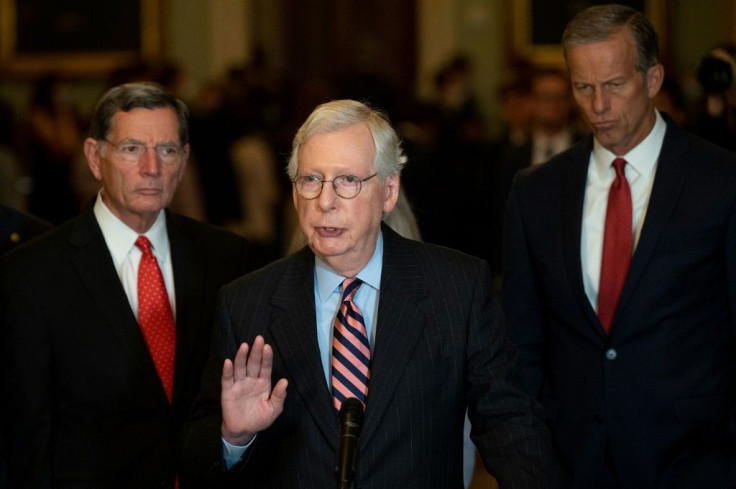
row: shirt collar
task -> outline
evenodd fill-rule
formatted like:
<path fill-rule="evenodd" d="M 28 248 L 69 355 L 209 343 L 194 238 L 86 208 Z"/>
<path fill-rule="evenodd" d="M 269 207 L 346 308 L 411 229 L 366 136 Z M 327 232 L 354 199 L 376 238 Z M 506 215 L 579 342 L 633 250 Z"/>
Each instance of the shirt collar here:
<path fill-rule="evenodd" d="M 328 264 L 315 256 L 315 274 L 317 282 L 317 289 L 320 295 L 319 300 L 323 304 L 329 297 L 340 285 L 345 278 L 336 273 Z M 379 232 L 375 249 L 371 258 L 364 268 L 360 270 L 356 276 L 364 283 L 375 289 L 376 291 L 380 290 L 380 285 L 382 266 L 383 244 L 382 232 Z"/>
<path fill-rule="evenodd" d="M 594 139 L 593 159 L 599 175 L 602 179 L 610 170 L 610 167 L 613 160 L 618 157 L 624 158 L 628 162 L 626 166 L 634 171 L 637 177 L 641 176 L 648 178 L 654 170 L 656 166 L 662 146 L 666 130 L 666 123 L 659 112 L 655 110 L 656 114 L 655 124 L 649 134 L 635 147 L 625 155 L 616 155 L 611 152 Z"/>
<path fill-rule="evenodd" d="M 552 145 L 555 149 L 568 146 L 572 139 L 572 134 L 569 128 L 566 127 L 552 135 L 548 135 L 538 130 L 533 131 L 533 139 L 537 144 Z"/>
<path fill-rule="evenodd" d="M 139 234 L 123 223 L 105 204 L 99 192 L 93 208 L 95 217 L 100 227 L 110 253 L 117 268 L 125 259 L 133 247 Z M 166 230 L 165 212 L 160 212 L 153 225 L 144 235 L 150 240 L 154 254 L 164 263 L 168 262 L 170 254 L 168 236 Z"/>

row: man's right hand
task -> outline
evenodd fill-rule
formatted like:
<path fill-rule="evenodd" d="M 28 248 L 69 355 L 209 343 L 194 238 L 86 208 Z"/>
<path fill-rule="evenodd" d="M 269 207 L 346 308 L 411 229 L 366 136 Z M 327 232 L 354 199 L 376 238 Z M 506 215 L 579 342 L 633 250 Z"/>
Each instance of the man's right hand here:
<path fill-rule="evenodd" d="M 273 361 L 273 350 L 259 334 L 255 340 L 249 355 L 249 347 L 247 343 L 241 344 L 233 361 L 226 359 L 223 366 L 222 378 L 221 403 L 223 418 L 221 430 L 223 438 L 232 445 L 241 446 L 247 445 L 257 433 L 269 427 L 282 412 L 286 396 L 287 380 L 282 377 L 271 390 L 271 380 Z"/>

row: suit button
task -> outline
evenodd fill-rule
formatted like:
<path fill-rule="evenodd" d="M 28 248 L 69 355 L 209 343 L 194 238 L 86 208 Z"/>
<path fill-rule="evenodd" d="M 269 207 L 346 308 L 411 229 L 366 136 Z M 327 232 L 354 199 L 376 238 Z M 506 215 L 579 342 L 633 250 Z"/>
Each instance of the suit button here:
<path fill-rule="evenodd" d="M 617 357 L 617 351 L 614 349 L 609 349 L 605 352 L 605 356 L 607 360 L 612 361 L 616 359 Z"/>

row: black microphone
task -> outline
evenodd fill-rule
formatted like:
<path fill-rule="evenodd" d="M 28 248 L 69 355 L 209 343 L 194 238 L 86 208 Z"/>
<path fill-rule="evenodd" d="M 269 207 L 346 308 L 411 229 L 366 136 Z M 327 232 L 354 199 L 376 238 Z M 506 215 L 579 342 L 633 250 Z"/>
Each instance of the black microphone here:
<path fill-rule="evenodd" d="M 340 489 L 349 489 L 352 485 L 356 467 L 358 440 L 362 429 L 363 415 L 363 403 L 356 398 L 348 398 L 342 403 L 339 415 L 339 439 L 335 469 L 335 473 L 337 480 L 337 487 Z"/>

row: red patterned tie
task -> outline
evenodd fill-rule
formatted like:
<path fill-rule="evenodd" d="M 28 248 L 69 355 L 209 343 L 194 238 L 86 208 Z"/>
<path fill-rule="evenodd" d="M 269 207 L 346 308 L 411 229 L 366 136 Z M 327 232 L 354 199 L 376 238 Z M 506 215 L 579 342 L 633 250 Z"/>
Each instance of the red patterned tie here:
<path fill-rule="evenodd" d="M 332 364 L 332 382 L 333 404 L 338 414 L 344 400 L 351 397 L 357 398 L 365 405 L 370 375 L 370 346 L 362 313 L 353 300 L 355 294 L 362 283 L 359 279 L 347 278 L 342 283 L 341 287 L 343 291 L 341 303 L 335 321 L 333 335 Z"/>
<path fill-rule="evenodd" d="M 139 236 L 134 244 L 143 251 L 138 272 L 138 295 L 139 325 L 165 391 L 170 404 L 172 400 L 174 374 L 176 339 L 176 328 L 168 296 L 161 271 L 151 249 L 150 241 L 144 236 Z"/>
<path fill-rule="evenodd" d="M 629 268 L 632 252 L 632 206 L 630 188 L 624 172 L 625 160 L 621 158 L 616 158 L 613 163 L 616 173 L 616 177 L 609 190 L 608 202 L 606 215 L 598 303 L 598 315 L 605 332 L 610 333 L 614 316 Z"/>

